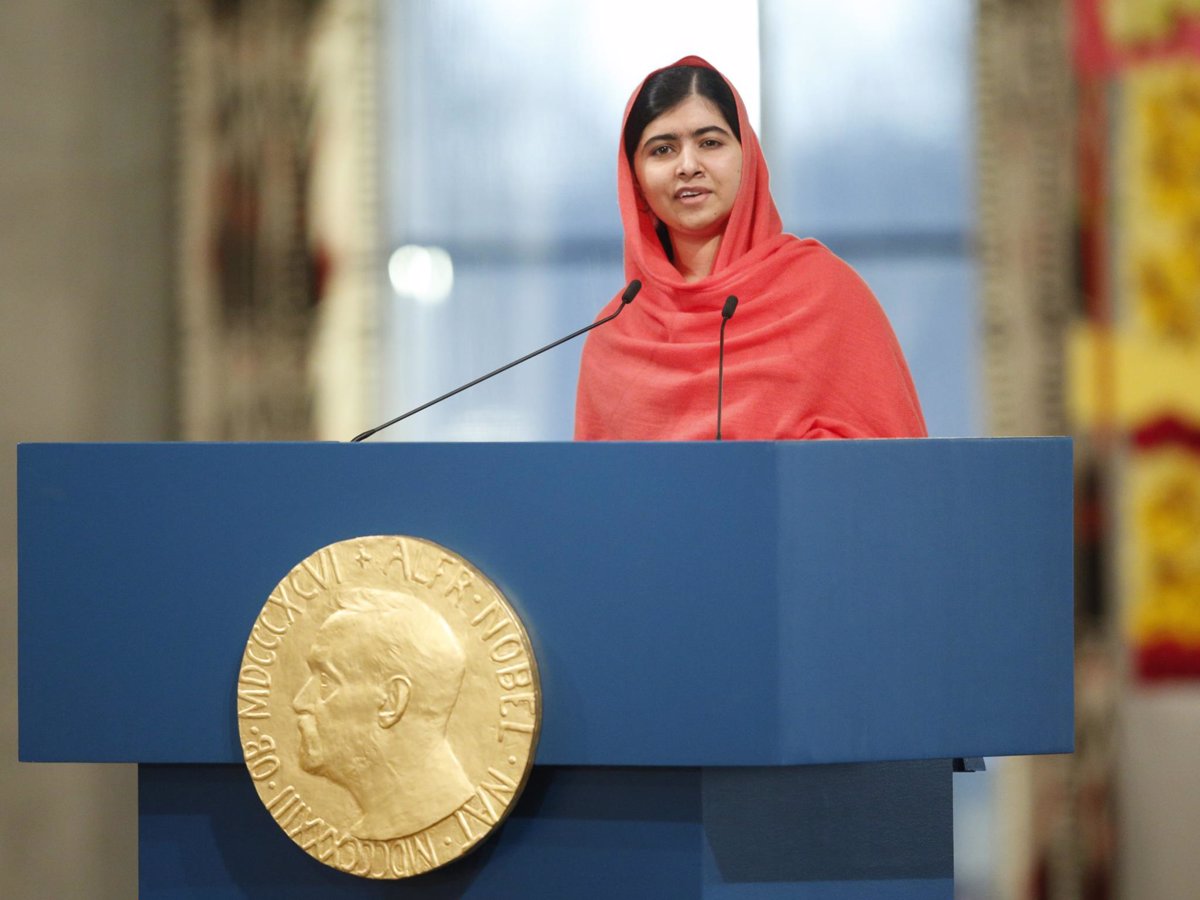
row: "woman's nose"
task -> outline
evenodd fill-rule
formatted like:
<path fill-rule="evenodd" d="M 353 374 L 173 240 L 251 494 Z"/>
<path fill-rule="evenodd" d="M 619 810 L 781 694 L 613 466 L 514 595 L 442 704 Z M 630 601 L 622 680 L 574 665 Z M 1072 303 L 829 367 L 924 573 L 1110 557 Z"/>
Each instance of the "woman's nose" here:
<path fill-rule="evenodd" d="M 678 157 L 678 174 L 682 176 L 691 176 L 697 173 L 700 169 L 698 157 L 696 156 L 695 151 L 690 148 L 685 147 Z"/>

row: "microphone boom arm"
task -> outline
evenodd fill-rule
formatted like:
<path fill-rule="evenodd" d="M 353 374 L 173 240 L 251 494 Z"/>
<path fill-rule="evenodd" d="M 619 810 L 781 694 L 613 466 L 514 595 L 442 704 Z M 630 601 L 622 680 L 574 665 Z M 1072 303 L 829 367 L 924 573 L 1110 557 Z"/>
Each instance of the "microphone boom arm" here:
<path fill-rule="evenodd" d="M 353 438 L 350 442 L 360 442 L 380 431 L 482 382 L 576 337 L 617 317 L 633 299 L 641 287 L 640 282 L 635 280 L 629 285 L 621 296 L 622 303 L 615 312 L 545 346 L 442 395 L 375 427 L 361 433 Z"/>

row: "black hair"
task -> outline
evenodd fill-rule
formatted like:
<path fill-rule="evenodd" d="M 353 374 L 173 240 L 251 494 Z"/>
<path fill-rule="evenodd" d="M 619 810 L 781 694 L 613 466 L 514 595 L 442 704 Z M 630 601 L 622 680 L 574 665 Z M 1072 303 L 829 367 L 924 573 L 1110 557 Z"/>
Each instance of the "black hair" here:
<path fill-rule="evenodd" d="M 717 107 L 740 144 L 741 137 L 736 104 L 732 90 L 724 79 L 713 69 L 699 66 L 681 65 L 658 71 L 646 80 L 633 104 L 626 122 L 623 138 L 625 152 L 631 167 L 638 142 L 645 129 L 654 119 L 675 107 L 694 94 L 709 100 Z"/>

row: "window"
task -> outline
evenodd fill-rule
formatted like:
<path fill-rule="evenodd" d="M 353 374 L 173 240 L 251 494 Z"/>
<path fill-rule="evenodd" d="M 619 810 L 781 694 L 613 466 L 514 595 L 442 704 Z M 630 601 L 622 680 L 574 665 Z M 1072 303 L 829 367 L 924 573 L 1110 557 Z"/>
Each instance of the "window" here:
<path fill-rule="evenodd" d="M 763 137 L 777 202 L 789 231 L 821 239 L 860 270 L 887 308 L 913 369 L 933 433 L 972 433 L 974 298 L 968 248 L 969 16 L 963 4 L 942 0 L 898 4 L 707 0 L 688 4 L 686 17 L 661 4 L 441 1 L 384 5 L 383 210 L 392 288 L 386 310 L 380 419 L 412 408 L 588 323 L 624 285 L 614 173 L 622 112 L 630 91 L 647 72 L 692 52 L 708 58 L 738 86 Z M 582 341 L 578 339 L 422 413 L 380 436 L 396 440 L 567 440 L 572 434 L 575 384 Z"/>

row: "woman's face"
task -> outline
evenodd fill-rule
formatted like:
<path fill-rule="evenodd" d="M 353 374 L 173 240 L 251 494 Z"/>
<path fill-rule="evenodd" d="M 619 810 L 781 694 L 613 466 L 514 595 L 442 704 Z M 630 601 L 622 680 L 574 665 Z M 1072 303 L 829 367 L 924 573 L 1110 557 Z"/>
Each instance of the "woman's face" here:
<path fill-rule="evenodd" d="M 712 102 L 699 95 L 694 94 L 647 124 L 634 155 L 634 170 L 638 183 L 651 210 L 674 236 L 707 237 L 723 233 L 740 185 L 742 165 L 742 149 L 719 110 Z"/>

